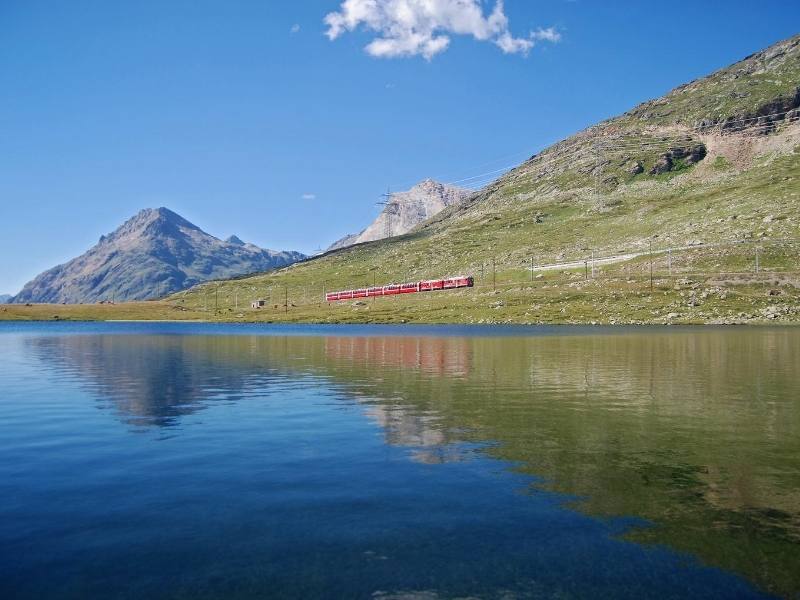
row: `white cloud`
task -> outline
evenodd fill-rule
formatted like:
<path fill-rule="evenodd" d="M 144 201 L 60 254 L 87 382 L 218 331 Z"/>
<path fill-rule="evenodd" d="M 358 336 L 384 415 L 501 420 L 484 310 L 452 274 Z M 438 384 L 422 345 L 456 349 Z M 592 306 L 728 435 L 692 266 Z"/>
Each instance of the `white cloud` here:
<path fill-rule="evenodd" d="M 562 35 L 554 27 L 550 27 L 545 29 L 539 28 L 530 34 L 533 39 L 541 41 L 546 41 L 554 43 L 561 41 Z"/>
<path fill-rule="evenodd" d="M 343 0 L 338 11 L 330 13 L 323 19 L 328 27 L 326 34 L 330 40 L 335 40 L 343 34 L 361 28 L 376 33 L 377 37 L 365 47 L 366 52 L 375 57 L 396 57 L 420 55 L 429 60 L 448 48 L 451 35 L 469 35 L 480 41 L 488 41 L 498 46 L 504 53 L 511 54 L 516 53 L 527 54 L 538 41 L 556 42 L 560 40 L 560 35 L 554 28 L 540 29 L 532 32 L 526 37 L 514 37 L 509 29 L 508 19 L 505 14 L 503 0 L 496 0 L 493 10 L 488 16 L 484 15 L 482 0 Z"/>
<path fill-rule="evenodd" d="M 293 34 L 297 33 L 301 30 L 301 26 L 299 24 L 295 24 L 291 26 L 290 32 Z"/>
<path fill-rule="evenodd" d="M 316 198 L 316 194 L 310 193 L 306 193 L 301 196 L 301 199 L 306 200 L 315 200 Z"/>

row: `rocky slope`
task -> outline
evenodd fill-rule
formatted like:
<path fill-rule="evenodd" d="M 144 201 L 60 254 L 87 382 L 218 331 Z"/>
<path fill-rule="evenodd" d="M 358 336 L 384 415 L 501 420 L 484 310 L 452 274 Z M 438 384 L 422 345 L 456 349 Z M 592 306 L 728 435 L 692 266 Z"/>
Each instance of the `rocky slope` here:
<path fill-rule="evenodd" d="M 227 278 L 263 271 L 290 264 L 306 257 L 300 253 L 266 250 L 244 242 L 234 236 L 223 241 L 207 233 L 167 208 L 143 209 L 112 233 L 102 236 L 97 244 L 84 254 L 66 263 L 46 271 L 24 286 L 23 290 L 10 301 L 17 303 L 37 302 L 60 303 L 94 302 L 104 300 L 142 300 L 161 296 L 185 289 L 205 280 Z"/>
<path fill-rule="evenodd" d="M 354 244 L 378 240 L 403 234 L 450 206 L 455 205 L 467 199 L 472 192 L 457 187 L 426 179 L 407 191 L 391 193 L 380 215 L 368 227 L 358 234 L 350 234 L 335 242 L 328 249 L 329 251 L 346 247 Z"/>

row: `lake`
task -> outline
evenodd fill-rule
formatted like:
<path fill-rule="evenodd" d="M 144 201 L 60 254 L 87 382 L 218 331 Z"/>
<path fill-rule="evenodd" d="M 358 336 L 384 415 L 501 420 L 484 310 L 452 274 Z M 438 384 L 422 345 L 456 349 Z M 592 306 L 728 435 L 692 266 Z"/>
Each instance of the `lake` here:
<path fill-rule="evenodd" d="M 2 323 L 0 339 L 0 597 L 7 598 L 477 598 L 717 598 L 800 597 L 800 328 L 712 328 L 263 326 L 154 323 Z"/>

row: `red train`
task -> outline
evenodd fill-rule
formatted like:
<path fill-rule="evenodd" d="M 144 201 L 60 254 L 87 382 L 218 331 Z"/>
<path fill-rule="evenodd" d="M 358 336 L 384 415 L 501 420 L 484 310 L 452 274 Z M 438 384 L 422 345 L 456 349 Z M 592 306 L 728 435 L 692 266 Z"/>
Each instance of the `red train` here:
<path fill-rule="evenodd" d="M 413 283 L 396 284 L 326 293 L 325 300 L 329 302 L 380 296 L 385 296 L 441 290 L 470 287 L 474 287 L 474 280 L 472 276 L 459 276 L 443 279 L 420 281 Z"/>

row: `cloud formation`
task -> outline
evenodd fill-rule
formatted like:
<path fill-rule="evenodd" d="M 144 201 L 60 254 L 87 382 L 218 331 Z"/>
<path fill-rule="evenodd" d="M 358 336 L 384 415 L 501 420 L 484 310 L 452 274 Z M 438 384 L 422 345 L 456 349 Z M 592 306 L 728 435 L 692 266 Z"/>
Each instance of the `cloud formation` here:
<path fill-rule="evenodd" d="M 503 0 L 496 0 L 493 10 L 488 16 L 484 15 L 481 0 L 343 0 L 338 12 L 332 12 L 323 19 L 328 28 L 325 35 L 331 40 L 335 40 L 343 34 L 361 28 L 379 35 L 365 47 L 366 52 L 374 57 L 387 58 L 420 55 L 429 60 L 449 47 L 451 35 L 469 35 L 478 40 L 494 43 L 506 54 L 527 54 L 538 41 L 558 42 L 561 36 L 554 28 L 533 30 L 527 37 L 514 37 L 509 29 L 508 19 L 505 14 Z"/>
<path fill-rule="evenodd" d="M 312 193 L 306 193 L 301 196 L 301 199 L 306 200 L 314 200 L 316 199 L 316 195 Z"/>
<path fill-rule="evenodd" d="M 531 33 L 531 38 L 538 41 L 546 41 L 556 43 L 560 41 L 562 36 L 555 28 L 551 27 L 545 29 L 539 28 Z"/>
<path fill-rule="evenodd" d="M 300 31 L 301 27 L 299 24 L 293 24 L 291 28 L 290 27 L 290 32 L 293 34 L 297 33 Z"/>

